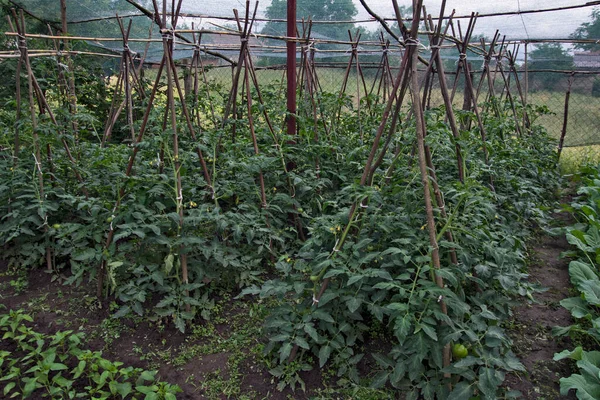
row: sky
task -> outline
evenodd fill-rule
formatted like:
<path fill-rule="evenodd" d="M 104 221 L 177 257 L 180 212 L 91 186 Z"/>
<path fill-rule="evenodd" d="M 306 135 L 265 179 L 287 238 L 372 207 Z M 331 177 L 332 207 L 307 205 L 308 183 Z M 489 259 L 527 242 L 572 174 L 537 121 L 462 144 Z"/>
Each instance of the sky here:
<path fill-rule="evenodd" d="M 566 38 L 582 23 L 588 21 L 593 7 L 551 12 L 492 17 L 482 17 L 477 20 L 475 33 L 482 33 L 489 37 L 493 35 L 496 29 L 500 30 L 500 35 L 505 35 L 510 39 L 533 39 Z M 475 12 L 482 14 L 535 10 L 584 4 L 586 0 L 510 0 L 492 1 L 470 0 L 446 0 L 446 15 L 450 14 L 452 9 L 456 10 L 456 15 L 463 16 Z M 391 0 L 366 0 L 367 4 L 378 14 L 392 17 Z M 424 4 L 430 14 L 437 17 L 441 4 L 441 0 L 424 0 Z M 368 14 L 358 2 L 357 7 L 359 11 L 357 19 L 367 18 Z M 411 5 L 411 1 L 399 0 L 399 4 Z M 468 20 L 462 20 L 462 25 L 466 26 Z"/>
<path fill-rule="evenodd" d="M 478 19 L 475 30 L 476 34 L 482 33 L 489 37 L 493 36 L 496 29 L 500 30 L 501 35 L 506 35 L 508 39 L 530 39 L 567 38 L 582 23 L 588 21 L 593 7 L 586 7 L 577 9 L 531 14 L 525 14 L 495 17 L 482 17 Z M 572 6 L 587 3 L 587 0 L 507 0 L 493 1 L 471 0 L 447 0 L 446 9 L 446 16 L 450 13 L 452 9 L 456 9 L 456 15 L 468 15 L 472 12 L 483 14 L 511 11 L 523 11 Z M 232 9 L 237 8 L 242 15 L 245 7 L 245 0 L 207 0 L 200 2 L 193 0 L 186 0 L 183 7 L 189 10 L 217 16 L 233 16 Z M 379 16 L 392 18 L 394 16 L 391 0 L 364 0 Z M 437 17 L 441 4 L 441 0 L 424 0 L 424 4 L 430 14 Z M 371 18 L 358 0 L 353 0 L 358 10 L 357 20 L 362 20 Z M 272 0 L 264 0 L 259 3 L 258 16 L 262 16 Z M 369 30 L 376 30 L 380 27 L 377 22 L 362 24 Z M 303 17 L 302 10 L 302 0 L 298 0 L 298 18 Z M 398 0 L 399 5 L 408 6 L 412 4 L 412 0 Z M 468 20 L 463 20 L 462 24 L 466 26 Z"/>

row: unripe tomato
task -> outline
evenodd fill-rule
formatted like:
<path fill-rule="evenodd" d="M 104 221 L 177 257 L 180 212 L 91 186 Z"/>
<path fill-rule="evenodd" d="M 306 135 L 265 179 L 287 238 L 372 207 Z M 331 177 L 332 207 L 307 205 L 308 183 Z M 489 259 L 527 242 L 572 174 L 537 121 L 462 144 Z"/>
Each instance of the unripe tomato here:
<path fill-rule="evenodd" d="M 464 345 L 457 343 L 455 343 L 452 348 L 452 353 L 455 359 L 460 359 L 464 358 L 468 355 L 468 351 L 466 347 Z"/>

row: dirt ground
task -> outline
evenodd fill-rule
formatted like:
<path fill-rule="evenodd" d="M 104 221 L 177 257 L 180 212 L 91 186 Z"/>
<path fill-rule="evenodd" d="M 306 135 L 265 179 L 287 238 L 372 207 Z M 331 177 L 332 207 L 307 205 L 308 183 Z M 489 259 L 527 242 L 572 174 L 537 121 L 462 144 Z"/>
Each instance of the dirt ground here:
<path fill-rule="evenodd" d="M 102 350 L 104 358 L 121 361 L 128 365 L 150 369 L 158 369 L 161 380 L 180 385 L 184 392 L 177 397 L 183 399 L 295 399 L 324 398 L 319 395 L 328 392 L 327 398 L 350 398 L 327 390 L 330 382 L 333 387 L 336 377 L 316 369 L 301 374 L 308 390 L 304 392 L 298 389 L 293 393 L 289 388 L 280 392 L 261 355 L 260 328 L 266 308 L 249 301 L 234 300 L 226 295 L 217 301 L 213 319 L 193 327 L 184 336 L 170 324 L 150 323 L 139 318 L 123 319 L 108 318 L 116 306 L 108 301 L 101 305 L 95 301 L 93 285 L 67 286 L 51 281 L 51 276 L 40 270 L 31 271 L 20 280 L 5 262 L 0 261 L 0 303 L 8 309 L 24 309 L 34 317 L 36 331 L 47 333 L 63 330 L 85 331 L 88 340 L 86 347 L 92 350 Z M 551 360 L 555 353 L 571 347 L 567 340 L 553 338 L 551 332 L 553 326 L 565 326 L 571 324 L 570 313 L 559 305 L 560 300 L 569 296 L 568 259 L 560 259 L 560 253 L 568 249 L 568 244 L 562 235 L 555 237 L 543 235 L 534 243 L 531 256 L 533 261 L 529 269 L 530 281 L 548 289 L 535 295 L 536 301 L 516 307 L 513 320 L 506 324 L 514 343 L 514 350 L 527 369 L 527 373 L 507 376 L 505 387 L 521 391 L 525 399 L 545 399 L 574 398 L 576 396 L 560 397 L 558 378 L 571 373 L 568 361 L 555 362 Z M 380 397 L 362 397 L 356 394 L 355 399 Z"/>
<path fill-rule="evenodd" d="M 572 392 L 567 396 L 560 396 L 559 378 L 571 375 L 569 360 L 553 361 L 554 354 L 572 347 L 569 338 L 557 338 L 552 336 L 552 326 L 567 326 L 573 323 L 569 311 L 561 307 L 559 303 L 562 299 L 569 297 L 570 281 L 568 269 L 569 259 L 560 257 L 562 252 L 569 250 L 569 245 L 563 234 L 558 236 L 542 235 L 532 245 L 531 257 L 532 261 L 528 270 L 530 282 L 541 286 L 543 291 L 534 295 L 535 302 L 521 305 L 514 310 L 514 318 L 509 324 L 509 332 L 513 340 L 515 352 L 527 369 L 527 374 L 508 376 L 505 385 L 522 393 L 524 399 L 576 399 Z M 569 216 L 561 213 L 553 215 L 558 225 L 563 226 L 570 223 Z"/>
<path fill-rule="evenodd" d="M 218 305 L 228 316 L 227 320 L 216 317 L 214 322 L 193 327 L 191 333 L 182 334 L 171 325 L 152 325 L 140 319 L 112 319 L 109 302 L 100 306 L 95 300 L 93 285 L 67 286 L 51 281 L 50 276 L 42 270 L 29 271 L 27 285 L 20 293 L 15 288 L 16 276 L 7 266 L 7 262 L 0 261 L 0 303 L 7 309 L 25 309 L 34 319 L 34 330 L 44 333 L 53 333 L 59 330 L 85 331 L 87 340 L 86 347 L 93 351 L 101 350 L 104 358 L 120 361 L 132 366 L 159 371 L 160 379 L 180 386 L 183 390 L 177 399 L 303 399 L 309 397 L 298 389 L 294 392 L 288 389 L 282 391 L 276 390 L 276 383 L 266 367 L 259 360 L 260 356 L 256 350 L 260 345 L 258 335 L 252 335 L 251 329 L 260 330 L 262 315 L 248 316 L 250 305 L 239 300 L 221 299 Z M 315 370 L 302 375 L 307 388 L 322 388 L 321 374 Z"/>

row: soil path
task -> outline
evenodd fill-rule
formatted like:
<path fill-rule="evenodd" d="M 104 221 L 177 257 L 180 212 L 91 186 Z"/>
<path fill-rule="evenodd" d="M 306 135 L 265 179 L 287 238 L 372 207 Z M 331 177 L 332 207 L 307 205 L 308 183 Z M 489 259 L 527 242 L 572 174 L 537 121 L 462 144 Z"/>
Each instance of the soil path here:
<path fill-rule="evenodd" d="M 509 331 L 514 343 L 514 351 L 528 370 L 526 374 L 507 376 L 507 386 L 522 393 L 524 399 L 576 399 L 572 393 L 567 396 L 560 396 L 559 383 L 560 378 L 571 374 L 568 360 L 557 362 L 553 360 L 554 354 L 570 347 L 570 340 L 552 337 L 552 328 L 556 326 L 567 326 L 573 323 L 569 312 L 558 303 L 569 295 L 570 282 L 568 268 L 569 260 L 559 255 L 570 248 L 563 234 L 552 236 L 543 234 L 534 245 L 532 252 L 532 262 L 529 268 L 529 282 L 540 285 L 545 291 L 534 294 L 535 302 L 522 305 L 514 309 L 514 317 Z M 560 226 L 564 226 L 570 224 L 569 215 L 556 213 L 555 217 Z"/>

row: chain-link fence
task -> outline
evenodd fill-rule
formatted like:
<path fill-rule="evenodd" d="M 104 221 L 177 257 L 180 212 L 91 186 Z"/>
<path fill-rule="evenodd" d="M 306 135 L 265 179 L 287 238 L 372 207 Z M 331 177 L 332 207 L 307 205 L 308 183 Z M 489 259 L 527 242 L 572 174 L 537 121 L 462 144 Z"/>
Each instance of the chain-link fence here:
<path fill-rule="evenodd" d="M 519 95 L 514 74 L 505 73 L 514 100 L 520 103 L 525 102 L 538 110 L 541 115 L 534 121 L 545 128 L 551 136 L 558 141 L 565 128 L 564 144 L 565 154 L 572 154 L 583 159 L 596 152 L 594 147 L 600 144 L 600 71 L 581 71 L 573 73 L 566 71 L 525 71 L 523 64 L 517 71 L 523 97 Z M 322 91 L 339 95 L 345 79 L 347 81 L 344 93 L 356 100 L 367 93 L 378 94 L 382 92 L 379 86 L 380 72 L 374 63 L 361 64 L 364 80 L 358 78 L 355 65 L 351 66 L 349 74 L 346 79 L 346 63 L 340 63 L 317 67 L 316 71 Z M 280 84 L 285 88 L 285 65 L 280 65 L 258 70 L 260 84 Z M 232 67 L 219 67 L 210 69 L 206 76 L 213 81 L 218 82 L 226 91 L 230 88 L 232 77 Z M 495 95 L 502 98 L 506 95 L 505 84 L 495 71 Z M 459 78 L 457 93 L 453 102 L 457 108 L 462 107 L 464 84 Z M 440 94 L 435 94 L 430 103 L 434 107 L 443 104 Z M 455 72 L 449 70 L 447 77 L 448 85 L 453 85 Z M 479 101 L 485 101 L 488 94 L 487 83 L 484 83 L 485 92 L 478 97 Z M 475 86 L 481 78 L 480 71 L 475 71 L 473 75 Z M 393 75 L 396 75 L 397 67 L 392 66 Z M 436 84 L 432 93 L 439 93 Z M 568 113 L 565 119 L 565 109 Z M 286 94 L 282 89 L 281 94 Z"/>
<path fill-rule="evenodd" d="M 449 32 L 456 42 L 447 39 L 441 51 L 447 64 L 448 80 L 452 86 L 459 53 L 464 53 L 473 65 L 474 83 L 478 84 L 487 46 L 499 54 L 513 50 L 513 62 L 518 61 L 517 70 L 505 72 L 514 97 L 530 105 L 547 107 L 547 112 L 536 120 L 557 140 L 565 133 L 564 146 L 571 154 L 584 159 L 600 142 L 600 58 L 591 46 L 596 46 L 593 36 L 583 34 L 585 40 L 567 45 L 564 38 L 571 37 L 587 25 L 596 23 L 599 15 L 590 2 L 559 1 L 545 2 L 538 0 L 521 3 L 512 0 L 488 6 L 467 1 L 469 10 L 479 12 L 477 27 L 470 38 L 464 38 L 458 22 L 462 20 L 464 28 L 470 17 L 462 1 L 449 1 L 447 7 L 458 10 L 457 21 Z M 231 9 L 240 6 L 226 0 L 205 2 L 202 7 L 189 0 L 184 1 L 179 26 L 159 29 L 149 1 L 129 2 L 123 1 L 71 2 L 66 10 L 61 10 L 58 3 L 39 0 L 11 0 L 11 4 L 22 7 L 43 30 L 50 26 L 50 33 L 61 31 L 61 22 L 68 26 L 69 33 L 79 37 L 98 52 L 107 52 L 106 74 L 118 75 L 120 55 L 126 51 L 151 64 L 158 64 L 164 55 L 161 35 L 174 34 L 173 58 L 183 66 L 191 60 L 195 51 L 201 51 L 207 79 L 219 84 L 220 90 L 227 92 L 233 80 L 232 72 L 238 58 L 242 40 L 237 23 L 248 22 L 243 20 L 237 21 L 231 17 Z M 367 93 L 377 93 L 378 68 L 383 53 L 388 52 L 392 71 L 400 64 L 401 38 L 390 36 L 393 30 L 398 36 L 399 28 L 382 0 L 370 0 L 363 5 L 368 4 L 372 10 L 346 20 L 315 19 L 312 31 L 307 33 L 305 21 L 298 21 L 298 58 L 316 48 L 316 71 L 322 91 L 337 94 L 342 90 L 356 101 Z M 285 46 L 284 19 L 272 19 L 272 10 L 263 5 L 258 10 L 256 25 L 247 41 L 256 67 L 260 85 L 281 84 L 282 101 L 285 95 Z M 354 64 L 345 75 L 348 59 L 359 53 L 365 82 L 357 73 Z M 424 59 L 428 59 L 432 49 L 427 34 L 422 34 L 419 47 Z M 7 37 L 4 57 L 16 57 L 14 35 Z M 504 84 L 495 68 L 494 77 L 496 95 L 504 96 Z M 118 24 L 132 20 L 128 34 L 129 42 L 123 42 L 125 25 Z M 463 39 L 480 49 L 459 50 Z M 454 102 L 457 107 L 462 107 L 462 91 L 458 89 Z M 309 4 L 300 1 L 298 19 Z M 495 38 L 497 28 L 504 29 L 507 36 Z M 441 105 L 441 98 L 432 98 L 431 106 Z M 57 45 L 56 38 L 44 44 L 52 48 Z M 514 88 L 518 76 L 521 86 L 520 92 Z M 116 12 L 128 20 L 119 21 L 114 16 Z M 530 65 L 526 63 L 528 43 L 530 52 Z M 376 19 L 372 11 L 381 13 L 382 19 Z M 382 44 L 389 39 L 392 44 L 388 49 Z M 383 30 L 382 21 L 387 21 L 388 31 Z M 487 96 L 483 94 L 477 99 L 484 102 Z M 384 35 L 374 34 L 378 28 Z M 525 44 L 519 53 L 518 44 Z M 350 28 L 357 33 L 346 34 Z M 55 56 L 62 52 L 57 46 Z M 568 108 L 565 101 L 569 92 Z M 546 26 L 554 27 L 551 33 Z"/>

